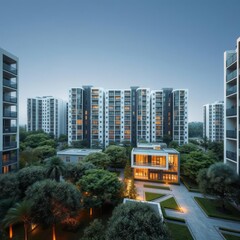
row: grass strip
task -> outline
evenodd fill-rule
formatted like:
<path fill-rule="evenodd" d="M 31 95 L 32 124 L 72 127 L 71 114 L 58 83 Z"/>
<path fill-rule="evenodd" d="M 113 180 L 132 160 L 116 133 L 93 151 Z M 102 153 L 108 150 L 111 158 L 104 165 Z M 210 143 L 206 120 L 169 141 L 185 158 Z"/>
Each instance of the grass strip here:
<path fill-rule="evenodd" d="M 185 219 L 181 218 L 180 218 L 169 216 L 166 214 L 165 208 L 160 205 L 161 207 L 162 212 L 164 219 L 171 220 L 183 223 L 186 223 Z"/>
<path fill-rule="evenodd" d="M 193 240 L 193 238 L 187 226 L 182 225 L 175 223 L 166 222 L 166 224 L 171 233 L 171 234 L 173 238 L 173 239 L 178 240 Z"/>
<path fill-rule="evenodd" d="M 238 230 L 231 229 L 222 227 L 219 227 L 219 230 L 224 231 L 226 231 L 234 233 L 239 233 L 240 235 L 240 231 Z"/>
<path fill-rule="evenodd" d="M 199 193 L 200 191 L 197 186 L 197 185 L 192 183 L 188 180 L 182 177 L 181 176 L 181 180 L 182 182 L 188 190 L 190 192 L 195 192 Z"/>
<path fill-rule="evenodd" d="M 174 197 L 172 197 L 168 199 L 161 202 L 161 206 L 165 208 L 172 209 L 178 211 L 180 211 L 180 209 Z"/>
<path fill-rule="evenodd" d="M 151 201 L 162 197 L 166 195 L 164 194 L 157 193 L 145 192 L 145 197 L 146 201 Z"/>
<path fill-rule="evenodd" d="M 223 233 L 222 234 L 226 240 L 240 240 L 240 236 L 236 236 L 231 234 Z"/>
<path fill-rule="evenodd" d="M 225 204 L 226 208 L 223 212 L 221 201 L 213 199 L 210 199 L 198 197 L 194 197 L 194 198 L 199 205 L 208 216 L 211 217 L 219 218 L 224 219 L 236 221 L 240 221 L 240 211 L 239 211 L 229 203 Z"/>
<path fill-rule="evenodd" d="M 145 184 L 143 186 L 146 188 L 160 189 L 167 190 L 172 190 L 167 186 L 158 186 Z"/>

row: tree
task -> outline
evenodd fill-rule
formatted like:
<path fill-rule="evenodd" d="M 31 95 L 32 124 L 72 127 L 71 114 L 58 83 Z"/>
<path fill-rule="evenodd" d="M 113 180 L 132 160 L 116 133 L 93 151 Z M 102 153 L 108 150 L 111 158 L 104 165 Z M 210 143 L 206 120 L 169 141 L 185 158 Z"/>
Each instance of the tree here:
<path fill-rule="evenodd" d="M 82 238 L 79 240 L 105 240 L 105 229 L 104 225 L 103 225 L 101 220 L 95 219 L 94 220 L 84 231 L 84 234 Z"/>
<path fill-rule="evenodd" d="M 42 132 L 38 133 L 40 132 L 33 132 L 27 136 L 24 141 L 26 147 L 36 148 L 36 147 L 40 146 L 41 143 L 46 140 L 50 139 L 50 136 L 49 138 L 48 134 Z"/>
<path fill-rule="evenodd" d="M 83 198 L 84 206 L 88 208 L 99 207 L 101 207 L 104 203 L 109 202 L 113 204 L 117 203 L 118 202 L 121 195 L 121 183 L 115 174 L 105 170 L 99 169 L 91 169 L 93 170 L 88 170 L 84 176 L 77 182 L 77 184 L 83 196 Z"/>
<path fill-rule="evenodd" d="M 126 150 L 124 147 L 117 146 L 113 145 L 106 147 L 105 153 L 109 156 L 111 165 L 115 168 L 120 167 L 121 165 L 121 167 L 125 165 L 127 159 Z"/>
<path fill-rule="evenodd" d="M 172 148 L 177 149 L 179 146 L 178 142 L 174 141 L 172 141 L 169 143 L 169 147 Z"/>
<path fill-rule="evenodd" d="M 0 200 L 4 199 L 15 198 L 15 199 L 19 198 L 20 194 L 18 183 L 17 175 L 13 173 L 9 173 L 5 174 L 1 174 L 0 177 Z"/>
<path fill-rule="evenodd" d="M 75 184 L 76 182 L 80 180 L 87 170 L 94 169 L 96 169 L 96 166 L 89 162 L 82 161 L 76 164 L 71 163 L 67 164 L 66 163 L 66 168 L 63 177 L 64 175 L 64 179 L 69 181 Z"/>
<path fill-rule="evenodd" d="M 56 156 L 51 158 L 47 161 L 46 166 L 47 172 L 47 176 L 52 179 L 53 179 L 58 182 L 60 181 L 60 175 L 61 177 L 64 173 L 65 169 L 65 163 L 58 157 Z"/>
<path fill-rule="evenodd" d="M 131 162 L 127 160 L 124 170 L 124 179 L 128 179 L 132 177 L 132 171 L 130 163 Z"/>
<path fill-rule="evenodd" d="M 68 136 L 64 134 L 60 134 L 59 139 L 58 137 L 58 142 L 63 142 L 61 143 L 66 142 L 68 141 Z"/>
<path fill-rule="evenodd" d="M 163 138 L 163 142 L 167 144 L 167 147 L 172 140 L 172 137 L 169 135 L 164 135 Z"/>
<path fill-rule="evenodd" d="M 71 146 L 74 148 L 89 148 L 89 144 L 87 140 L 82 140 L 80 141 L 72 141 Z"/>
<path fill-rule="evenodd" d="M 38 223 L 40 224 L 52 226 L 53 234 L 53 240 L 56 235 L 55 232 L 55 224 L 59 222 L 63 221 L 76 215 L 81 207 L 80 203 L 81 201 L 81 195 L 77 188 L 73 184 L 65 182 L 58 182 L 48 179 L 49 180 L 40 181 L 33 184 L 26 192 L 26 200 L 32 200 L 33 204 L 32 205 L 32 213 L 31 217 L 32 217 L 34 223 Z"/>
<path fill-rule="evenodd" d="M 198 147 L 195 145 L 191 143 L 187 144 L 185 144 L 181 146 L 180 146 L 176 149 L 182 154 L 188 154 L 194 151 L 198 151 Z"/>
<path fill-rule="evenodd" d="M 30 166 L 32 167 L 27 167 L 22 169 L 17 172 L 17 178 L 19 185 L 20 195 L 22 199 L 25 195 L 25 192 L 27 189 L 29 187 L 34 183 L 38 181 L 44 180 L 46 177 L 46 171 L 44 167 L 40 166 Z"/>
<path fill-rule="evenodd" d="M 34 153 L 33 149 L 29 147 L 26 147 L 28 148 L 24 148 L 26 149 L 20 152 L 20 168 L 27 167 L 25 166 L 37 165 L 39 163 L 39 159 L 37 155 L 35 154 Z"/>
<path fill-rule="evenodd" d="M 185 156 L 185 163 L 184 161 L 181 165 L 181 171 L 182 173 L 193 181 L 196 182 L 197 177 L 199 170 L 206 168 L 207 168 L 212 164 L 215 162 L 214 159 L 211 158 L 205 153 L 197 151 L 195 151 Z"/>
<path fill-rule="evenodd" d="M 128 240 L 141 239 L 162 240 L 161 239 L 167 240 L 171 238 L 166 228 L 161 221 L 160 216 L 155 213 L 153 209 L 146 204 L 139 202 L 135 202 L 131 203 L 127 203 L 119 205 L 114 209 L 112 216 L 109 221 L 106 233 L 106 240 L 120 240 L 124 239 Z"/>
<path fill-rule="evenodd" d="M 218 162 L 219 161 L 223 161 L 224 156 L 222 155 L 224 155 L 223 142 L 217 142 L 213 141 L 215 142 L 210 142 L 208 148 L 208 149 L 212 151 L 215 156 Z"/>
<path fill-rule="evenodd" d="M 24 239 L 27 240 L 28 240 L 28 225 L 30 224 L 31 220 L 31 202 L 29 201 L 22 201 L 21 203 L 17 203 L 14 207 L 10 208 L 5 217 L 3 221 L 5 222 L 6 226 L 12 225 L 16 223 L 23 223 L 24 225 Z"/>
<path fill-rule="evenodd" d="M 227 201 L 231 201 L 236 200 L 238 193 L 239 195 L 239 191 L 240 185 L 238 176 L 235 171 L 235 170 L 226 164 L 220 163 L 216 163 L 212 165 L 207 169 L 205 169 L 199 172 L 198 176 L 197 181 L 199 184 L 199 188 L 203 194 L 212 196 L 217 197 L 221 202 L 222 200 L 222 208 L 225 209 L 225 204 Z"/>
<path fill-rule="evenodd" d="M 129 184 L 128 182 L 129 186 L 128 193 L 128 198 L 132 199 L 136 199 L 138 194 L 137 195 L 137 190 L 135 185 L 134 180 L 132 177 L 130 180 L 129 178 Z"/>
<path fill-rule="evenodd" d="M 89 162 L 93 164 L 97 167 L 100 168 L 105 169 L 109 166 L 110 160 L 109 156 L 105 153 L 99 152 L 95 153 L 92 153 L 86 156 L 84 159 L 85 162 Z"/>
<path fill-rule="evenodd" d="M 189 138 L 197 137 L 202 138 L 203 136 L 203 123 L 201 122 L 189 122 L 188 127 Z"/>
<path fill-rule="evenodd" d="M 54 149 L 53 147 L 46 145 L 42 146 L 39 146 L 33 149 L 33 153 L 38 159 L 38 160 L 42 162 L 44 159 L 54 156 L 56 153 L 55 147 Z"/>

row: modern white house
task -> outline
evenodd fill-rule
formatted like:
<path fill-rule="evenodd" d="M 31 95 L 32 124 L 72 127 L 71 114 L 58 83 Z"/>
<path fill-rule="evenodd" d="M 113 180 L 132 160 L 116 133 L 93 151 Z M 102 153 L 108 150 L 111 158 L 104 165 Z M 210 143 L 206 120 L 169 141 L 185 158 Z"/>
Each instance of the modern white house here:
<path fill-rule="evenodd" d="M 19 156 L 19 125 L 18 121 L 19 111 L 19 90 L 18 92 L 19 84 L 18 74 L 19 70 L 18 63 L 18 58 L 10 53 L 1 48 L 0 49 L 0 106 L 1 104 L 0 111 L 0 174 L 5 173 L 16 170 L 18 168 Z"/>
<path fill-rule="evenodd" d="M 170 183 L 180 183 L 180 159 L 179 152 L 174 149 L 170 148 L 162 148 L 159 146 L 153 145 L 153 147 L 144 147 L 133 148 L 131 154 L 131 166 L 133 169 L 134 179 L 140 180 L 151 181 Z"/>
<path fill-rule="evenodd" d="M 234 169 L 235 169 L 238 174 L 240 173 L 240 163 L 239 152 L 240 138 L 239 133 L 240 129 L 239 125 L 240 121 L 240 100 L 239 102 L 240 94 L 240 74 L 240 38 L 238 38 L 236 42 L 236 49 L 227 51 L 224 52 L 224 162 L 229 165 Z"/>
<path fill-rule="evenodd" d="M 223 141 L 224 129 L 224 102 L 222 101 L 217 101 L 211 104 L 207 104 L 203 106 L 203 137 L 207 137 L 207 139 L 213 142 L 214 141 L 220 142 Z"/>
<path fill-rule="evenodd" d="M 67 149 L 65 150 L 59 151 L 57 152 L 57 156 L 62 159 L 65 163 L 72 163 L 76 164 L 84 159 L 84 157 L 88 156 L 89 154 L 101 152 L 103 151 L 100 149 Z"/>
<path fill-rule="evenodd" d="M 44 97 L 28 98 L 27 101 L 27 130 L 30 131 L 42 130 L 47 133 L 53 134 L 55 137 L 59 137 L 62 134 L 67 134 L 67 102 L 61 99 L 58 99 L 51 96 L 42 96 Z"/>

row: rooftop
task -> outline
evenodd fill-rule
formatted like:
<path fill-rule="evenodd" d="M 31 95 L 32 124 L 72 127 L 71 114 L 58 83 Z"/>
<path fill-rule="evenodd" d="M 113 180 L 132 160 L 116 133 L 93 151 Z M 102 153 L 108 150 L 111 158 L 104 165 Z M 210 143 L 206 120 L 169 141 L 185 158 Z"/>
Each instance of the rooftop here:
<path fill-rule="evenodd" d="M 86 156 L 92 153 L 102 152 L 102 150 L 100 149 L 68 149 L 60 151 L 59 152 L 58 150 L 57 155 L 77 155 L 82 156 L 85 155 L 83 156 L 87 155 Z"/>
<path fill-rule="evenodd" d="M 176 150 L 172 148 L 164 148 L 160 150 L 147 148 L 133 148 L 132 151 L 134 153 L 146 153 L 157 154 L 161 153 L 166 154 L 178 154 L 180 153 Z"/>

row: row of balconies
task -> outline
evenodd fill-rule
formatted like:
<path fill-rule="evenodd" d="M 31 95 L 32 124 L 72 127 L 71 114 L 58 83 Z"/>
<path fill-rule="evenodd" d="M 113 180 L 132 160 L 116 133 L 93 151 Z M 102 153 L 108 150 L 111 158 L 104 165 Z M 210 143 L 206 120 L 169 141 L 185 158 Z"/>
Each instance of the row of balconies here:
<path fill-rule="evenodd" d="M 237 55 L 235 52 L 232 56 L 227 59 L 226 63 L 226 67 L 229 67 L 230 66 L 237 61 Z"/>
<path fill-rule="evenodd" d="M 15 75 L 17 75 L 17 69 L 10 64 L 4 63 L 3 64 L 3 70 L 5 70 Z"/>
<path fill-rule="evenodd" d="M 227 97 L 228 96 L 237 92 L 237 87 L 235 84 L 234 86 L 227 88 L 226 93 Z"/>
<path fill-rule="evenodd" d="M 17 89 L 17 83 L 11 80 L 3 79 L 3 86 L 8 87 L 15 89 Z"/>
<path fill-rule="evenodd" d="M 11 141 L 7 142 L 7 141 L 3 143 L 3 149 L 5 150 L 10 149 L 17 148 L 17 142 L 15 141 Z"/>
<path fill-rule="evenodd" d="M 235 70 L 231 72 L 228 74 L 227 73 L 226 80 L 227 81 L 229 81 L 235 79 L 237 76 L 237 69 L 235 69 Z"/>

